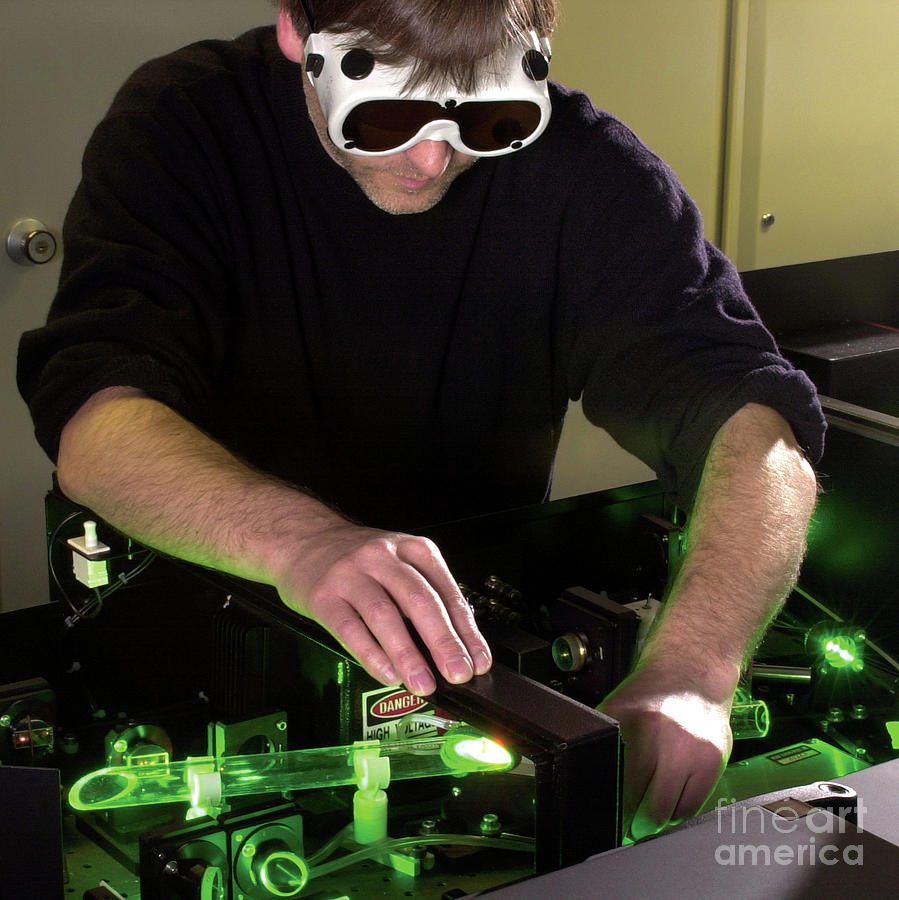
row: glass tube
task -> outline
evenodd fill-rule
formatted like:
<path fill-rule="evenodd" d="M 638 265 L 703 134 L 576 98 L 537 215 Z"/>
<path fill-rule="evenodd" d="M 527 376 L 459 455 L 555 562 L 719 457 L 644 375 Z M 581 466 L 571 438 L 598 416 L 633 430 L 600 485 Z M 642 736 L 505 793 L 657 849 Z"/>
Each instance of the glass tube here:
<path fill-rule="evenodd" d="M 437 737 L 391 743 L 366 742 L 338 747 L 222 757 L 202 757 L 179 761 L 105 768 L 86 775 L 75 783 L 69 792 L 69 803 L 75 810 L 85 811 L 185 801 L 202 806 L 206 800 L 352 784 L 360 783 L 357 768 L 360 758 L 389 760 L 388 781 L 509 769 L 515 761 L 509 752 L 484 736 L 462 727 Z"/>
<path fill-rule="evenodd" d="M 766 737 L 770 724 L 769 710 L 766 703 L 761 700 L 753 700 L 749 694 L 743 691 L 738 691 L 735 696 L 730 717 L 730 724 L 734 740 L 739 740 Z"/>

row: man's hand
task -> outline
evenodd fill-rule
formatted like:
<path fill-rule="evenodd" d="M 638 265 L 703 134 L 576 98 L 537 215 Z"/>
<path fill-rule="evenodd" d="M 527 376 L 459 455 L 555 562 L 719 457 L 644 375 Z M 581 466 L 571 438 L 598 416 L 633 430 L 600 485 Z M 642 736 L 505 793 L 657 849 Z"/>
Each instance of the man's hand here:
<path fill-rule="evenodd" d="M 682 666 L 649 665 L 639 668 L 603 701 L 598 709 L 619 721 L 624 749 L 624 790 L 623 805 L 624 833 L 638 840 L 697 813 L 720 777 L 731 751 L 732 739 L 729 721 L 734 686 L 729 679 L 687 679 Z"/>
<path fill-rule="evenodd" d="M 373 677 L 386 684 L 404 683 L 413 694 L 426 695 L 435 691 L 436 683 L 427 662 L 410 636 L 410 628 L 420 635 L 442 675 L 452 683 L 461 683 L 490 669 L 492 654 L 477 628 L 469 605 L 462 596 L 437 547 L 426 538 L 380 531 L 339 521 L 310 536 L 292 554 L 283 574 L 274 578 L 284 604 L 323 625 L 357 659 Z"/>

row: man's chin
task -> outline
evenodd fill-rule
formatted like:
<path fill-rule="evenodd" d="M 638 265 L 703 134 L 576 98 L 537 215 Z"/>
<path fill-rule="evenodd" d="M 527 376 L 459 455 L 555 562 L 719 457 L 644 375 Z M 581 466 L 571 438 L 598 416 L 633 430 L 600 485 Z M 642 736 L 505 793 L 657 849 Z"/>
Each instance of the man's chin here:
<path fill-rule="evenodd" d="M 372 170 L 349 165 L 345 166 L 350 175 L 372 203 L 385 212 L 395 215 L 401 215 L 421 213 L 431 209 L 444 198 L 458 175 L 465 171 L 475 163 L 477 159 L 469 157 L 463 161 L 451 164 L 439 177 L 415 186 L 413 179 L 384 171 Z"/>
<path fill-rule="evenodd" d="M 381 210 L 392 215 L 403 215 L 421 213 L 430 210 L 442 200 L 450 186 L 450 182 L 437 188 L 432 188 L 427 191 L 408 193 L 380 190 L 367 190 L 364 185 L 360 185 L 368 198 Z"/>
<path fill-rule="evenodd" d="M 452 183 L 452 179 L 441 180 L 418 190 L 410 190 L 397 183 L 385 184 L 383 180 L 354 176 L 355 181 L 371 202 L 384 212 L 394 215 L 402 215 L 420 213 L 429 210 L 442 200 Z"/>

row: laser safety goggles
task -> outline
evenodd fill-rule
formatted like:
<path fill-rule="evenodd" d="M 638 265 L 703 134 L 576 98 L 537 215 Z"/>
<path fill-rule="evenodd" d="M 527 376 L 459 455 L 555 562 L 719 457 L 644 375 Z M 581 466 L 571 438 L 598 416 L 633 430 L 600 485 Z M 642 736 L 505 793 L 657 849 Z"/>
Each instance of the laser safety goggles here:
<path fill-rule="evenodd" d="M 528 43 L 517 41 L 485 62 L 484 86 L 472 95 L 425 85 L 406 91 L 413 65 L 388 65 L 379 63 L 369 50 L 352 44 L 352 36 L 324 31 L 311 33 L 305 43 L 305 70 L 316 93 L 325 118 L 330 139 L 337 148 L 356 155 L 377 156 L 399 153 L 423 140 L 446 141 L 461 153 L 477 156 L 496 156 L 517 151 L 537 139 L 549 123 L 551 107 L 547 84 L 549 51 L 548 41 L 530 33 Z"/>

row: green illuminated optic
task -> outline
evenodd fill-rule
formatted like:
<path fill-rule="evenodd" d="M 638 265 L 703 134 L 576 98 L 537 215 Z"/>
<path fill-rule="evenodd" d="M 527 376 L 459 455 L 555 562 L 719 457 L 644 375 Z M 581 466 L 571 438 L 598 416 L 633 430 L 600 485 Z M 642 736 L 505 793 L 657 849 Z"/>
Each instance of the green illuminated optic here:
<path fill-rule="evenodd" d="M 760 738 L 765 737 L 768 733 L 770 725 L 770 714 L 767 704 L 761 700 L 755 700 L 744 688 L 740 688 L 736 691 L 730 717 L 730 724 L 734 740 Z"/>
<path fill-rule="evenodd" d="M 843 636 L 833 636 L 823 640 L 824 659 L 833 667 L 839 669 L 854 665 L 859 667 L 860 661 L 857 655 L 857 646 L 855 641 L 851 638 Z"/>
<path fill-rule="evenodd" d="M 497 744 L 471 729 L 462 727 L 451 729 L 443 736 L 393 743 L 368 742 L 365 747 L 349 746 L 222 757 L 203 757 L 180 761 L 104 768 L 85 776 L 72 785 L 68 800 L 75 810 L 88 811 L 174 802 L 190 802 L 196 808 L 217 807 L 224 798 L 358 783 L 359 776 L 355 769 L 357 752 L 364 749 L 366 755 L 383 756 L 389 763 L 389 780 L 397 780 L 509 769 L 514 763 L 513 756 Z"/>
<path fill-rule="evenodd" d="M 169 754 L 165 751 L 135 753 L 129 758 L 129 764 L 137 766 L 165 765 L 169 760 Z"/>
<path fill-rule="evenodd" d="M 514 761 L 512 755 L 503 747 L 473 730 L 462 726 L 447 731 L 440 753 L 441 758 L 448 769 L 453 769 L 462 772 L 470 772 L 488 770 L 503 770 L 511 767 Z"/>
<path fill-rule="evenodd" d="M 308 881 L 309 873 L 308 867 L 304 859 L 292 852 L 283 850 L 271 852 L 260 867 L 260 881 L 270 894 L 276 897 L 293 897 L 300 893 Z"/>

